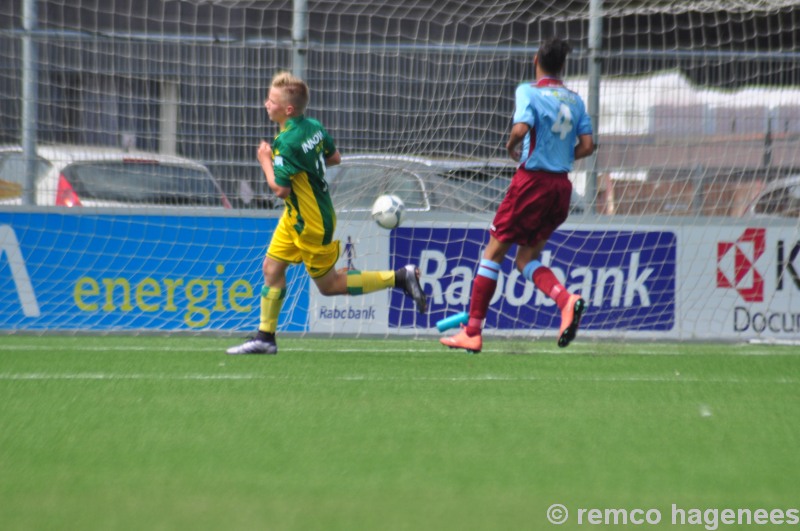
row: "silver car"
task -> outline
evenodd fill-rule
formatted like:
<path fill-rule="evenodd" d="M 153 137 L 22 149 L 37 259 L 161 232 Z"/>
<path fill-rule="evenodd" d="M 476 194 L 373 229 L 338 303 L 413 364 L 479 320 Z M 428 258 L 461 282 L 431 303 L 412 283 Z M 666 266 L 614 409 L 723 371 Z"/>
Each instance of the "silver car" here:
<path fill-rule="evenodd" d="M 186 158 L 142 151 L 128 151 L 118 148 L 72 145 L 39 145 L 37 149 L 35 199 L 37 205 L 72 207 L 91 206 L 104 207 L 127 206 L 197 206 L 231 208 L 230 203 L 216 180 L 205 166 Z M 26 178 L 26 163 L 22 149 L 18 146 L 0 146 L 0 204 L 21 204 Z"/>
<path fill-rule="evenodd" d="M 433 212 L 455 212 L 477 214 L 494 213 L 505 195 L 517 166 L 513 161 L 501 159 L 480 160 L 449 158 L 429 158 L 399 155 L 360 154 L 343 156 L 341 164 L 328 169 L 326 175 L 335 208 L 340 212 L 369 211 L 373 202 L 379 195 L 390 193 L 398 196 L 403 200 L 408 211 Z M 580 213 L 584 211 L 582 198 L 573 191 L 571 213 Z"/>
<path fill-rule="evenodd" d="M 794 218 L 800 218 L 800 175 L 793 175 L 786 177 L 777 179 L 767 184 L 753 202 L 750 208 L 750 214 L 754 216 L 778 216 Z"/>

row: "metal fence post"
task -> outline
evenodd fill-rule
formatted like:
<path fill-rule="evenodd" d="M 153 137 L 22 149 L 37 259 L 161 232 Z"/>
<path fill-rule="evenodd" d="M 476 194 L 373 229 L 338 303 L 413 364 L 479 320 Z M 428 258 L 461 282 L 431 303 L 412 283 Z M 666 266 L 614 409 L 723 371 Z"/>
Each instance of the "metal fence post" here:
<path fill-rule="evenodd" d="M 597 141 L 598 137 L 600 122 L 599 116 L 600 112 L 600 93 L 601 61 L 602 33 L 602 0 L 591 0 L 589 8 L 589 34 L 588 43 L 589 53 L 588 76 L 588 112 L 592 121 L 595 140 Z M 585 197 L 588 213 L 596 214 L 597 190 L 597 151 L 589 157 L 585 191 Z"/>
<path fill-rule="evenodd" d="M 23 6 L 22 67 L 22 110 L 21 141 L 25 163 L 26 176 L 22 199 L 23 204 L 33 206 L 36 202 L 36 156 L 38 107 L 38 61 L 37 44 L 34 35 L 37 25 L 37 17 L 36 0 L 25 0 Z"/>
<path fill-rule="evenodd" d="M 308 9 L 307 0 L 293 0 L 292 46 L 292 71 L 294 75 L 305 80 L 306 71 L 307 39 L 308 17 Z"/>

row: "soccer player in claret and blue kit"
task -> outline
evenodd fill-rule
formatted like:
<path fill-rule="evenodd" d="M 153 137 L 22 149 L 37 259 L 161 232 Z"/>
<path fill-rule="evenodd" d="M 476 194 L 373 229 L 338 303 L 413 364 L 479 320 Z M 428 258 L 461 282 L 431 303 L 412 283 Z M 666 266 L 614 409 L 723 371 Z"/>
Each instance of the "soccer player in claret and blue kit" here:
<path fill-rule="evenodd" d="M 561 323 L 557 346 L 566 347 L 575 337 L 587 303 L 579 296 L 571 293 L 558 281 L 553 272 L 539 261 L 542 251 L 550 236 L 568 217 L 572 185 L 567 176 L 575 160 L 591 155 L 595 148 L 591 121 L 580 96 L 564 86 L 561 77 L 570 47 L 564 40 L 554 37 L 542 42 L 533 60 L 536 82 L 520 84 L 516 90 L 513 123 L 506 147 L 509 155 L 519 166 L 489 229 L 490 236 L 473 282 L 467 323 L 457 334 L 439 339 L 443 345 L 476 353 L 482 350 L 482 327 L 497 284 L 502 262 L 513 243 L 518 246 L 514 264 L 523 276 L 555 301 L 561 312 Z"/>

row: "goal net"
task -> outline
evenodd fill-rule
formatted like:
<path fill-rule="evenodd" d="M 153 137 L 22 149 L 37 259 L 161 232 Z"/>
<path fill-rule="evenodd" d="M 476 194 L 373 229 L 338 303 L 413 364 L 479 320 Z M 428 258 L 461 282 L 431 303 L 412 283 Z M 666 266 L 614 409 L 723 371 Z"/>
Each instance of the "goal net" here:
<path fill-rule="evenodd" d="M 384 269 L 418 262 L 431 305 L 427 316 L 416 316 L 400 292 L 325 301 L 299 268 L 292 268 L 280 331 L 431 334 L 438 320 L 468 309 L 471 282 L 488 236 L 487 228 L 515 170 L 503 149 L 510 129 L 516 85 L 534 78 L 532 60 L 541 39 L 559 34 L 572 45 L 564 82 L 588 102 L 595 128 L 596 156 L 575 163 L 571 216 L 546 247 L 542 258 L 571 290 L 582 293 L 589 306 L 583 327 L 590 337 L 744 337 L 797 338 L 800 334 L 799 294 L 800 130 L 800 2 L 785 0 L 601 1 L 367 0 L 106 0 L 9 0 L 0 4 L 0 144 L 19 153 L 27 134 L 41 146 L 61 145 L 51 156 L 64 163 L 102 148 L 127 150 L 126 168 L 118 173 L 113 219 L 104 208 L 53 209 L 49 198 L 65 198 L 59 176 L 36 184 L 36 209 L 19 203 L 27 186 L 24 160 L 0 153 L 0 224 L 12 226 L 0 257 L 0 300 L 20 304 L 20 268 L 11 261 L 13 241 L 36 241 L 36 260 L 25 256 L 28 277 L 39 275 L 72 245 L 96 264 L 117 263 L 118 269 L 104 277 L 85 270 L 68 286 L 71 296 L 47 309 L 67 319 L 82 316 L 70 329 L 109 329 L 248 330 L 257 326 L 262 257 L 282 204 L 270 194 L 255 158 L 257 143 L 278 133 L 262 107 L 270 79 L 278 70 L 291 70 L 307 79 L 312 94 L 308 114 L 324 123 L 346 160 L 330 172 L 330 185 L 337 208 L 342 257 L 337 267 Z M 488 334 L 552 337 L 560 322 L 555 304 L 516 274 L 511 249 L 485 326 Z M 170 194 L 154 213 L 148 200 L 131 199 L 134 170 L 150 178 L 149 167 L 187 161 L 207 167 L 216 185 L 193 191 L 198 205 Z M 389 233 L 371 223 L 368 208 L 381 193 L 396 193 L 406 202 L 407 214 L 401 227 Z M 50 328 L 13 318 L 4 329 Z M 92 195 L 88 185 L 72 185 L 77 197 Z M 140 153 L 178 156 L 168 163 Z M 59 282 L 55 267 L 46 282 Z M 98 237 L 82 247 L 86 234 Z"/>

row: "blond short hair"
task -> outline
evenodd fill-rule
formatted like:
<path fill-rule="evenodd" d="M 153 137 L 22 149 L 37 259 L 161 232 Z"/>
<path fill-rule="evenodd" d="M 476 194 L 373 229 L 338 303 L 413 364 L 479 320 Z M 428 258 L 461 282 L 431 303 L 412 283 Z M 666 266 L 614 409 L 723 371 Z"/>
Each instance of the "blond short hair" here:
<path fill-rule="evenodd" d="M 288 104 L 293 106 L 297 115 L 304 113 L 309 101 L 309 88 L 305 81 L 289 72 L 279 72 L 272 78 L 271 87 L 282 91 Z"/>

